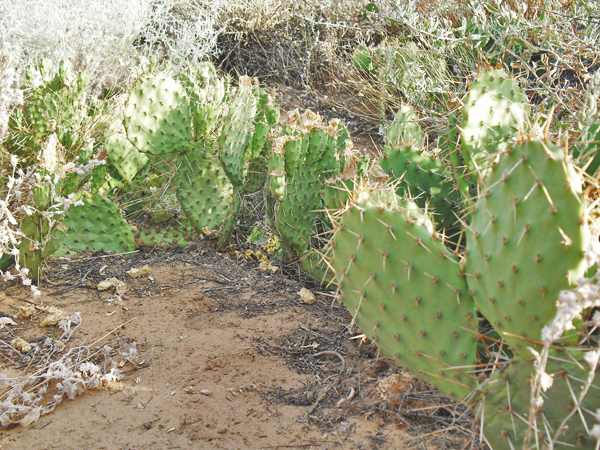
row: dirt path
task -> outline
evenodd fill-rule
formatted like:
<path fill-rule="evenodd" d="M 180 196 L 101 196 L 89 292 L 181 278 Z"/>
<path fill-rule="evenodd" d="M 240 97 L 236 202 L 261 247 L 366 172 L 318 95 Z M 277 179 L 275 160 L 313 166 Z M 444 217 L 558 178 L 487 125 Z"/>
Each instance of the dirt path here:
<path fill-rule="evenodd" d="M 140 356 L 122 365 L 123 379 L 59 404 L 54 411 L 29 426 L 0 430 L 1 449 L 245 449 L 292 448 L 307 449 L 346 448 L 350 449 L 461 448 L 469 431 L 456 434 L 438 431 L 460 422 L 460 412 L 385 358 L 378 358 L 375 347 L 351 338 L 359 333 L 346 329 L 351 317 L 342 305 L 332 305 L 331 297 L 317 294 L 314 304 L 303 303 L 297 293 L 302 287 L 293 275 L 260 271 L 257 262 L 236 261 L 232 255 L 219 255 L 209 243 L 199 243 L 184 251 L 100 257 L 58 261 L 48 273 L 54 274 L 42 287 L 45 296 L 32 300 L 25 289 L 3 286 L 5 293 L 0 293 L 3 316 L 12 316 L 30 301 L 59 308 L 66 315 L 80 312 L 84 322 L 67 343 L 67 348 L 90 345 L 118 327 L 93 348 L 107 344 L 114 349 L 135 344 Z M 15 319 L 18 324 L 0 330 L 3 344 L 19 336 L 34 344 L 30 355 L 19 358 L 3 349 L 2 372 L 12 375 L 33 372 L 40 360 L 41 342 L 48 336 L 58 340 L 62 332 L 55 327 L 40 328 L 40 322 L 50 313 L 39 310 L 30 320 Z M 98 282 L 113 277 L 126 281 L 128 290 L 119 300 L 114 290 L 97 291 Z M 148 275 L 132 279 L 125 271 L 149 264 Z"/>

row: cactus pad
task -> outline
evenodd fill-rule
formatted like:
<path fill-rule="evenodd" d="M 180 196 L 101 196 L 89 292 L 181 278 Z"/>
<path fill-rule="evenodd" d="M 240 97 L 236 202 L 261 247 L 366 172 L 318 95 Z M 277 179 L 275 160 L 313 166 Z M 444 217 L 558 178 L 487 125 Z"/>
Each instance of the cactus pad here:
<path fill-rule="evenodd" d="M 496 373 L 481 389 L 486 392 L 483 413 L 483 420 L 485 437 L 494 450 L 507 450 L 522 448 L 526 430 L 531 398 L 531 378 L 536 374 L 531 360 L 515 360 L 506 369 Z M 588 365 L 583 359 L 584 353 L 579 349 L 558 353 L 552 349 L 545 372 L 553 376 L 553 385 L 543 394 L 544 402 L 536 418 L 537 433 L 533 429 L 530 444 L 540 441 L 540 448 L 552 448 L 548 446 L 548 437 L 554 438 L 560 424 L 573 409 L 574 401 L 572 393 L 578 396 L 588 375 L 587 371 Z M 567 423 L 567 428 L 559 437 L 553 448 L 560 449 L 573 448 L 576 442 L 576 448 L 592 450 L 596 448 L 596 440 L 590 437 L 586 429 L 594 424 L 594 418 L 590 411 L 595 411 L 600 403 L 600 383 L 597 376 L 583 402 L 583 411 L 574 415 Z M 587 424 L 582 423 L 582 416 Z"/>
<path fill-rule="evenodd" d="M 139 151 L 156 155 L 184 151 L 189 148 L 191 135 L 191 116 L 190 101 L 185 91 L 179 82 L 169 77 L 161 75 L 157 76 L 149 75 L 139 79 L 130 93 L 126 103 L 123 123 L 129 140 Z"/>
<path fill-rule="evenodd" d="M 527 113 L 526 98 L 516 81 L 512 79 L 501 69 L 480 72 L 477 79 L 470 86 L 470 90 L 465 102 L 463 114 L 462 152 L 469 172 L 475 181 L 484 176 L 492 163 L 487 157 L 501 149 L 503 145 L 513 139 L 519 126 Z"/>
<path fill-rule="evenodd" d="M 227 217 L 227 210 L 232 197 L 233 188 L 215 156 L 208 149 L 204 151 L 198 149 L 178 156 L 178 171 L 175 181 L 177 189 L 177 197 L 186 215 L 192 223 L 197 233 L 202 233 L 202 229 L 206 227 L 217 229 Z"/>
<path fill-rule="evenodd" d="M 83 201 L 84 205 L 69 208 L 64 217 L 63 226 L 67 228 L 65 232 L 55 231 L 55 235 L 60 241 L 60 246 L 57 251 L 58 256 L 73 252 L 92 252 L 101 251 L 125 252 L 134 250 L 135 246 L 133 232 L 115 204 L 103 195 L 83 193 L 75 198 Z"/>
<path fill-rule="evenodd" d="M 477 330 L 477 319 L 473 301 L 470 295 L 457 258 L 448 252 L 440 240 L 433 238 L 431 224 L 416 205 L 389 194 L 385 197 L 380 193 L 370 200 L 356 204 L 344 212 L 335 238 L 332 264 L 341 288 L 342 300 L 350 310 L 362 332 L 374 341 L 383 354 L 394 358 L 409 371 L 458 399 L 468 395 L 478 381 L 470 372 L 474 372 L 476 361 L 476 344 L 474 337 Z"/>
<path fill-rule="evenodd" d="M 114 177 L 125 181 L 129 183 L 142 167 L 146 165 L 149 160 L 145 154 L 137 150 L 124 135 L 116 134 L 112 134 L 105 142 L 105 148 L 107 151 L 107 161 L 109 164 L 109 173 Z"/>
<path fill-rule="evenodd" d="M 552 320 L 557 310 L 555 303 L 561 290 L 571 288 L 584 273 L 585 265 L 583 250 L 589 245 L 589 234 L 586 223 L 585 202 L 581 193 L 582 180 L 568 161 L 563 148 L 538 140 L 519 143 L 502 155 L 485 181 L 480 184 L 481 193 L 467 235 L 467 264 L 468 283 L 478 308 L 499 333 L 509 333 L 518 337 L 504 336 L 514 351 L 526 351 L 531 341 L 522 341 L 518 335 L 538 342 L 541 338 L 541 328 Z"/>

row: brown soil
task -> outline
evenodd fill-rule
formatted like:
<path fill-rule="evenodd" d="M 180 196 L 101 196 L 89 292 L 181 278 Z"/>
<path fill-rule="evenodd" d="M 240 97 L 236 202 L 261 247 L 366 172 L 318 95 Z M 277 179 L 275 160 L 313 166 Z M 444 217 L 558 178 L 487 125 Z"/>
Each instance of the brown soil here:
<path fill-rule="evenodd" d="M 59 404 L 54 411 L 26 427 L 17 426 L 0 431 L 1 449 L 266 449 L 271 448 L 340 449 L 463 448 L 469 439 L 468 421 L 460 410 L 386 358 L 378 357 L 375 347 L 354 337 L 360 332 L 347 328 L 352 319 L 345 307 L 295 273 L 260 271 L 257 262 L 238 260 L 231 254 L 218 254 L 210 242 L 202 241 L 182 251 L 157 251 L 120 256 L 104 255 L 58 261 L 45 272 L 50 276 L 42 283 L 43 298 L 31 298 L 26 288 L 4 285 L 0 294 L 2 316 L 14 316 L 23 305 L 55 306 L 68 315 L 80 311 L 84 322 L 66 344 L 67 348 L 95 343 L 92 351 L 108 342 L 114 347 L 123 342 L 136 342 L 140 358 L 122 365 L 123 379 Z M 40 328 L 40 322 L 49 314 L 41 310 L 30 320 L 14 319 L 18 324 L 0 330 L 3 345 L 19 336 L 36 345 L 47 336 L 57 339 L 63 333 L 55 327 Z M 2 371 L 11 375 L 31 373 L 43 366 L 38 344 L 30 353 L 20 357 L 2 347 Z M 126 282 L 128 290 L 119 300 L 113 290 L 97 291 L 97 283 L 113 276 Z M 304 304 L 297 293 L 306 285 L 317 295 L 315 303 Z M 149 265 L 148 275 L 133 279 L 125 271 Z M 343 402 L 353 391 L 354 397 Z M 48 393 L 43 402 L 52 400 Z"/>

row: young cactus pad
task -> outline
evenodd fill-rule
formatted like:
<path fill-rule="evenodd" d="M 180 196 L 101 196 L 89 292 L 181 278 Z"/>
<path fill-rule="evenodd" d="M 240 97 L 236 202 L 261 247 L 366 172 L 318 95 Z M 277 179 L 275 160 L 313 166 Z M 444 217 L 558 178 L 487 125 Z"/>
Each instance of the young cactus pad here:
<path fill-rule="evenodd" d="M 518 127 L 523 121 L 527 111 L 526 98 L 516 81 L 512 79 L 501 69 L 480 72 L 477 79 L 470 86 L 470 90 L 465 102 L 463 111 L 462 136 L 462 152 L 470 174 L 475 181 L 484 176 L 492 162 L 487 160 L 488 156 L 502 149 L 500 146 L 513 138 Z"/>
<path fill-rule="evenodd" d="M 473 374 L 476 363 L 476 345 L 477 319 L 475 309 L 457 258 L 448 252 L 440 240 L 434 239 L 432 224 L 414 203 L 403 201 L 392 193 L 385 197 L 381 193 L 371 200 L 353 205 L 342 214 L 341 223 L 335 236 L 332 264 L 339 282 L 343 301 L 355 318 L 362 332 L 375 342 L 382 353 L 395 358 L 406 369 L 458 400 L 468 395 L 477 384 L 477 379 Z"/>
<path fill-rule="evenodd" d="M 254 94 L 252 88 L 252 79 L 247 77 L 241 77 L 238 93 L 232 102 L 228 114 L 224 119 L 225 124 L 219 139 L 219 156 L 224 170 L 233 185 L 237 187 L 243 184 L 244 180 L 244 164 L 247 151 L 251 144 L 254 125 L 253 121 L 256 114 L 257 106 L 257 99 Z"/>
<path fill-rule="evenodd" d="M 184 89 L 178 81 L 163 75 L 147 75 L 137 81 L 126 102 L 123 122 L 129 140 L 139 151 L 156 155 L 184 151 L 189 148 L 191 136 L 191 116 L 190 101 Z"/>
<path fill-rule="evenodd" d="M 586 204 L 581 193 L 582 180 L 567 159 L 563 148 L 540 140 L 519 142 L 502 156 L 487 178 L 480 185 L 480 193 L 467 234 L 467 257 L 466 268 L 468 283 L 478 308 L 500 334 L 509 333 L 503 336 L 515 352 L 530 353 L 525 349 L 534 341 L 540 341 L 542 327 L 550 322 L 557 313 L 556 303 L 560 290 L 571 288 L 584 273 L 586 267 L 583 251 L 587 248 L 590 239 L 586 221 Z"/>

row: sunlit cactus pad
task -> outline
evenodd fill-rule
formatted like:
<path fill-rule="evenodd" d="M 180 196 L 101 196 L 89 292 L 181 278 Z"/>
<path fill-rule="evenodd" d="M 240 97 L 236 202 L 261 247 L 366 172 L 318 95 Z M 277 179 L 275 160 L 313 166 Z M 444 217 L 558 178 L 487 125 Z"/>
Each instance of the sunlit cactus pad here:
<path fill-rule="evenodd" d="M 458 259 L 445 248 L 441 241 L 433 237 L 431 223 L 414 203 L 404 201 L 392 194 L 377 194 L 373 199 L 353 205 L 342 214 L 340 227 L 335 237 L 332 264 L 341 287 L 342 300 L 354 316 L 362 332 L 375 342 L 383 354 L 394 358 L 408 370 L 458 399 L 468 395 L 477 382 L 474 372 L 476 361 L 476 338 L 478 325 L 473 301 L 469 293 Z"/>

